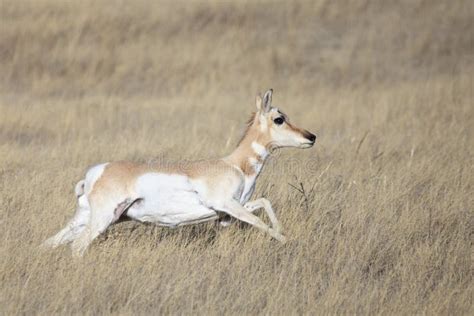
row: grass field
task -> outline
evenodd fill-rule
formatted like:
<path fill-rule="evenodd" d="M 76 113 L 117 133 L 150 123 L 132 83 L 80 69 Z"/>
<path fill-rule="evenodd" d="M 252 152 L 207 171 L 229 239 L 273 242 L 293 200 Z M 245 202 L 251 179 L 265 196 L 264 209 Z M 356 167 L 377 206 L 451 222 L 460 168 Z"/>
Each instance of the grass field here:
<path fill-rule="evenodd" d="M 473 76 L 474 72 L 474 6 L 472 1 L 280 1 L 201 2 L 2 0 L 0 10 L 0 314 L 276 314 L 473 314 L 474 150 Z M 273 103 L 283 109 L 295 124 L 318 134 L 316 146 L 307 150 L 288 149 L 276 152 L 265 167 L 254 196 L 264 196 L 272 202 L 289 241 L 283 245 L 247 225 L 236 223 L 226 229 L 212 223 L 173 230 L 130 222 L 117 223 L 95 242 L 83 259 L 74 259 L 66 246 L 53 251 L 41 251 L 38 244 L 64 226 L 76 208 L 73 187 L 91 165 L 110 160 L 193 159 L 224 156 L 234 148 L 254 107 L 255 92 L 274 88 Z"/>

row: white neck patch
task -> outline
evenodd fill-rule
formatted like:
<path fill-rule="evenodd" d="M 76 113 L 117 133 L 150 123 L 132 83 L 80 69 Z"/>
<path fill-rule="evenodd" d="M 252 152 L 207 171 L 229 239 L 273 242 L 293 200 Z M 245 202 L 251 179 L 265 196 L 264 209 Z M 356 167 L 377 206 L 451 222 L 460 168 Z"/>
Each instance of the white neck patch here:
<path fill-rule="evenodd" d="M 267 157 L 268 153 L 265 147 L 257 142 L 255 141 L 254 140 L 251 144 L 252 149 L 253 149 L 256 154 L 264 159 Z"/>
<path fill-rule="evenodd" d="M 254 168 L 254 172 L 255 171 L 257 175 L 259 174 L 262 168 L 263 164 L 263 162 L 261 162 L 256 159 L 252 157 L 248 159 L 250 160 L 249 161 L 250 165 Z"/>

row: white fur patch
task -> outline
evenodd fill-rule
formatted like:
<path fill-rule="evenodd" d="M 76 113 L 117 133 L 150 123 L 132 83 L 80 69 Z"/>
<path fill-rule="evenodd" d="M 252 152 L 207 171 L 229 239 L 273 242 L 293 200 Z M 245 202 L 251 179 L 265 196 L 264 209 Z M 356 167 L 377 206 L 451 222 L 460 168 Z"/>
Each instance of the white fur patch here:
<path fill-rule="evenodd" d="M 268 153 L 265 147 L 262 145 L 254 141 L 253 141 L 251 145 L 252 148 L 257 155 L 263 158 L 267 158 L 266 157 Z"/>
<path fill-rule="evenodd" d="M 252 165 L 254 169 L 257 174 L 260 172 L 263 165 L 263 163 L 252 157 L 248 159 L 251 166 Z"/>
<path fill-rule="evenodd" d="M 137 179 L 136 184 L 136 192 L 141 196 L 145 196 L 159 193 L 163 191 L 176 190 L 180 190 L 191 191 L 192 189 L 188 177 L 183 175 L 177 174 L 168 174 L 162 173 L 150 172 L 142 175 Z"/>
<path fill-rule="evenodd" d="M 128 210 L 127 215 L 132 218 L 142 221 L 153 222 L 167 226 L 176 226 L 194 222 L 207 220 L 216 218 L 217 214 L 202 203 L 201 197 L 189 180 L 187 176 L 176 174 L 152 173 L 146 173 L 138 178 L 135 186 L 135 190 L 142 201 L 133 206 Z"/>
<path fill-rule="evenodd" d="M 252 175 L 254 176 L 246 176 L 245 178 L 244 191 L 243 190 L 242 195 L 240 198 L 240 203 L 243 204 L 247 203 L 251 196 L 252 196 L 253 192 L 255 189 L 255 180 L 257 179 L 257 175 Z"/>
<path fill-rule="evenodd" d="M 249 158 L 249 162 L 252 166 L 256 166 L 258 164 L 258 160 L 252 157 Z"/>
<path fill-rule="evenodd" d="M 249 161 L 250 165 L 254 168 L 255 174 L 245 176 L 244 179 L 244 188 L 242 194 L 240 198 L 240 203 L 243 204 L 247 202 L 251 197 L 255 189 L 255 186 L 256 180 L 261 170 L 262 170 L 263 164 L 262 162 L 253 157 L 250 157 L 248 161 Z"/>

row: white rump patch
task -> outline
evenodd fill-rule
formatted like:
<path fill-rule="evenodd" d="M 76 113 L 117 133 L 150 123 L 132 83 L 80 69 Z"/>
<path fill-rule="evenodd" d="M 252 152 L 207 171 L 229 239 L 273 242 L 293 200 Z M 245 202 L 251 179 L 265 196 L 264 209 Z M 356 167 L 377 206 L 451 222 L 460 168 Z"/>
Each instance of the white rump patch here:
<path fill-rule="evenodd" d="M 74 190 L 77 198 L 78 198 L 84 194 L 85 179 L 81 179 L 76 185 Z"/>

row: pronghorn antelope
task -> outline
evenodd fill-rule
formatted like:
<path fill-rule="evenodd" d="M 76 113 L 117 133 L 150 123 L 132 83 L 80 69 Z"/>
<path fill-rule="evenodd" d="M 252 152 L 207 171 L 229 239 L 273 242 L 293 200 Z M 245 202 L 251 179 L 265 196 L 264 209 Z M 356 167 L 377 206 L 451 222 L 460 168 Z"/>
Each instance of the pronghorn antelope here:
<path fill-rule="evenodd" d="M 129 162 L 113 162 L 96 165 L 87 171 L 85 178 L 77 183 L 75 190 L 78 201 L 77 209 L 74 216 L 64 228 L 54 236 L 45 241 L 44 245 L 53 247 L 72 242 L 71 247 L 75 255 L 81 256 L 94 239 L 123 215 L 138 221 L 173 227 L 220 219 L 223 225 L 228 224 L 221 217 L 227 215 L 254 226 L 282 242 L 286 239 L 281 233 L 280 225 L 269 201 L 263 197 L 249 202 L 255 187 L 255 183 L 271 148 L 288 147 L 308 148 L 313 146 L 317 136 L 307 131 L 296 127 L 289 123 L 288 117 L 277 108 L 272 106 L 272 89 L 264 94 L 263 100 L 260 96 L 256 97 L 256 111 L 249 122 L 247 130 L 235 150 L 229 155 L 221 159 L 174 164 L 156 163 L 141 164 Z M 272 224 L 271 228 L 252 213 L 262 207 L 266 212 Z"/>

